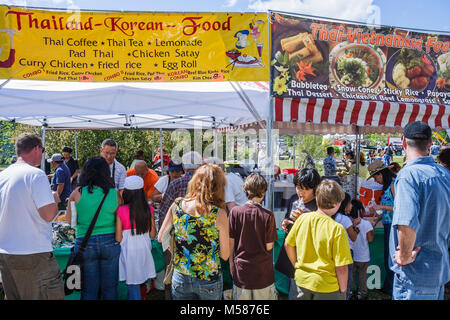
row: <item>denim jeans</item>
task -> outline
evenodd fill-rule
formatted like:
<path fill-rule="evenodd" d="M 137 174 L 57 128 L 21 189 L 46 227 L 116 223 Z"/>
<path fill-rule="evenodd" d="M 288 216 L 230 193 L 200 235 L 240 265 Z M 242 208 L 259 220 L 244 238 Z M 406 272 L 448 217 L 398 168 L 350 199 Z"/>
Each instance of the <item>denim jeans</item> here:
<path fill-rule="evenodd" d="M 172 294 L 173 300 L 221 300 L 223 291 L 223 281 L 222 274 L 220 274 L 219 279 L 211 281 L 205 280 L 201 280 L 190 276 L 184 275 L 174 270 L 172 278 Z"/>
<path fill-rule="evenodd" d="M 104 300 L 117 300 L 118 296 L 117 287 L 118 289 L 119 271 L 120 243 L 115 241 L 115 233 L 90 236 L 89 240 L 83 255 L 83 287 L 81 293 L 81 300 L 96 300 L 100 298 Z M 77 252 L 83 238 L 77 238 L 76 241 L 74 251 Z"/>
<path fill-rule="evenodd" d="M 140 288 L 141 285 L 137 284 L 139 285 L 127 285 L 128 293 L 128 300 L 142 300 L 142 298 Z"/>
<path fill-rule="evenodd" d="M 390 238 L 391 224 L 384 224 L 384 257 L 385 277 L 383 287 L 383 291 L 392 295 L 393 285 L 394 274 L 392 270 L 390 269 L 389 264 L 389 244 Z"/>
<path fill-rule="evenodd" d="M 444 298 L 445 284 L 440 287 L 424 288 L 414 286 L 411 280 L 403 278 L 400 274 L 394 273 L 393 290 L 392 300 L 443 300 Z"/>

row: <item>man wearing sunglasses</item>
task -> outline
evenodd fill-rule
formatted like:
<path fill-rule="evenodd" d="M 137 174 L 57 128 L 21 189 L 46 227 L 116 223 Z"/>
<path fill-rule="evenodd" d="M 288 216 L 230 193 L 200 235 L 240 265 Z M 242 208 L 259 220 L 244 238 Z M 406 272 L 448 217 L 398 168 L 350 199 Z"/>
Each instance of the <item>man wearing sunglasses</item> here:
<path fill-rule="evenodd" d="M 0 173 L 0 267 L 6 299 L 11 300 L 25 299 L 29 300 L 64 299 L 64 291 L 59 269 L 53 251 L 51 222 L 57 214 L 57 201 L 51 191 L 48 179 L 44 172 L 36 167 L 41 163 L 43 150 L 41 138 L 31 133 L 23 133 L 18 138 L 15 146 L 18 160 Z"/>

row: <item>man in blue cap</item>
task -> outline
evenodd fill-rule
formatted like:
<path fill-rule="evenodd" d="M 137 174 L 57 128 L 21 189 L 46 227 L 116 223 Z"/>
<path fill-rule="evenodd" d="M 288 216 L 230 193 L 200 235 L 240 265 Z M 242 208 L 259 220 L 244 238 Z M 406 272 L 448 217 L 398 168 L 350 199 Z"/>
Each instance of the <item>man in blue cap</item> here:
<path fill-rule="evenodd" d="M 55 168 L 51 183 L 51 191 L 56 192 L 60 199 L 60 203 L 58 203 L 58 210 L 65 210 L 67 206 L 66 202 L 70 195 L 72 191 L 71 180 L 71 174 L 69 169 L 64 162 L 64 157 L 58 153 L 54 153 L 51 158 L 46 160 Z"/>
<path fill-rule="evenodd" d="M 175 159 L 170 161 L 167 168 L 168 175 L 159 178 L 155 185 L 155 187 L 152 196 L 152 201 L 159 202 L 161 201 L 164 194 L 168 187 L 171 182 L 181 177 L 184 173 L 183 166 L 181 161 Z"/>
<path fill-rule="evenodd" d="M 417 121 L 405 125 L 402 141 L 403 147 L 406 153 L 407 163 L 397 176 L 395 183 L 396 196 L 394 202 L 394 209 L 390 239 L 390 268 L 394 273 L 393 300 L 443 300 L 445 284 L 450 280 L 449 254 L 448 249 L 450 242 L 450 174 L 448 170 L 434 162 L 433 156 L 429 156 L 432 140 L 431 128 L 423 122 Z"/>

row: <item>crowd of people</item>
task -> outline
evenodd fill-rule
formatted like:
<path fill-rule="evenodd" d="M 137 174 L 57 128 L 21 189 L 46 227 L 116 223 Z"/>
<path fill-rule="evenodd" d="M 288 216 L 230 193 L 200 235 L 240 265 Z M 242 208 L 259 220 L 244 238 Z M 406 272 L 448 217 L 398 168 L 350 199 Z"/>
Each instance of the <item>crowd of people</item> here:
<path fill-rule="evenodd" d="M 289 278 L 289 300 L 325 300 L 367 299 L 368 293 L 366 282 L 370 257 L 369 244 L 374 238 L 374 227 L 381 220 L 384 227 L 384 253 L 386 274 L 383 290 L 397 300 L 418 299 L 444 299 L 444 285 L 450 280 L 449 252 L 450 234 L 450 177 L 449 148 L 441 148 L 436 159 L 429 155 L 431 143 L 431 129 L 423 122 L 412 122 L 405 127 L 402 139 L 407 161 L 403 168 L 396 168 L 382 160 L 371 161 L 366 168 L 365 157 L 361 155 L 360 175 L 365 179 L 373 179 L 382 186 L 381 204 L 370 204 L 368 209 L 377 219 L 365 220 L 366 209 L 360 201 L 344 191 L 336 177 L 337 168 L 333 148 L 327 149 L 328 157 L 324 162 L 325 175 L 321 177 L 316 169 L 306 168 L 299 170 L 294 177 L 296 192 L 289 201 L 282 227 L 286 235 L 278 260 L 273 264 L 273 247 L 278 238 L 275 215 L 263 205 L 269 181 L 259 173 L 253 173 L 244 179 L 236 173 L 226 172 L 224 164 L 219 158 L 203 158 L 196 152 L 187 152 L 180 160 L 162 156 L 168 174 L 160 176 L 148 166 L 140 151 L 128 170 L 116 158 L 119 145 L 112 139 L 103 140 L 98 156 L 90 157 L 80 169 L 69 148 L 65 147 L 62 154 L 53 154 L 49 161 L 55 169 L 51 179 L 39 168 L 44 150 L 40 137 L 30 133 L 21 134 L 16 141 L 17 162 L 0 173 L 0 271 L 7 299 L 65 299 L 60 270 L 53 255 L 51 224 L 60 211 L 65 211 L 65 219 L 76 231 L 74 253 L 83 252 L 83 264 L 81 300 L 118 299 L 118 281 L 126 281 L 129 300 L 142 300 L 141 286 L 152 279 L 159 282 L 166 299 L 183 300 L 188 299 L 223 300 L 223 262 L 229 265 L 233 285 L 231 298 L 235 300 L 277 300 L 278 295 L 275 285 L 275 269 Z M 162 243 L 165 268 L 158 275 L 152 253 L 152 238 Z M 345 152 L 347 172 L 354 173 L 355 153 L 351 150 Z M 98 213 L 92 232 L 88 230 L 97 211 Z M 89 239 L 85 248 L 81 244 L 88 233 Z"/>

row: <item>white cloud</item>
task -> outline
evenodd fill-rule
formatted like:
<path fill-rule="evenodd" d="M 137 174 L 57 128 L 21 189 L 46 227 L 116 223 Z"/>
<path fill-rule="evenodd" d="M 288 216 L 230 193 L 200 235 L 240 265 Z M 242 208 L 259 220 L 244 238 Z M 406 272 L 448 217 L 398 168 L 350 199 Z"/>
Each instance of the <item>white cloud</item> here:
<path fill-rule="evenodd" d="M 227 8 L 233 7 L 235 6 L 238 0 L 227 0 L 225 1 L 226 3 L 222 6 L 225 7 L 229 7 Z"/>
<path fill-rule="evenodd" d="M 372 4 L 374 0 L 250 0 L 249 8 L 258 11 L 276 10 L 280 11 L 318 16 L 332 18 L 348 20 L 365 22 L 369 20 L 373 23 L 373 9 L 376 7 Z"/>

